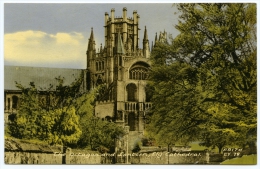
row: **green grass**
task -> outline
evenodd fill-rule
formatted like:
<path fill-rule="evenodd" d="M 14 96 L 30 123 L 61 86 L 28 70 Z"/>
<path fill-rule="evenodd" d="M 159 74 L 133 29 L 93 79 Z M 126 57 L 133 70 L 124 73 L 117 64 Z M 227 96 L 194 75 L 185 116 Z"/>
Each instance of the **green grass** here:
<path fill-rule="evenodd" d="M 257 164 L 257 155 L 256 154 L 252 155 L 245 155 L 240 158 L 235 158 L 228 160 L 225 161 L 220 164 L 227 165 L 232 165 L 236 164 L 237 165 L 241 164 L 248 165 L 253 165 Z"/>
<path fill-rule="evenodd" d="M 218 148 L 212 149 L 209 148 L 204 146 L 200 146 L 199 143 L 200 142 L 193 142 L 189 145 L 191 146 L 191 150 L 203 150 L 207 149 L 211 151 L 211 152 L 218 153 Z"/>

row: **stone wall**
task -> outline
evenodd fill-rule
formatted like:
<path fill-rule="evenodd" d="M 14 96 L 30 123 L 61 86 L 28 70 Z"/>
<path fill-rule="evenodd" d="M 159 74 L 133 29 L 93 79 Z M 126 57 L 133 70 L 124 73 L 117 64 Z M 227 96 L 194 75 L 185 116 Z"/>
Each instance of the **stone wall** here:
<path fill-rule="evenodd" d="M 107 101 L 109 102 L 103 101 L 105 102 L 97 102 L 95 108 L 95 116 L 102 118 L 105 118 L 107 116 L 113 117 L 114 115 L 114 102 Z"/>
<path fill-rule="evenodd" d="M 82 150 L 76 150 L 59 146 L 50 146 L 46 144 L 33 144 L 22 140 L 14 139 L 5 139 L 5 155 L 4 160 L 6 164 L 110 164 L 117 163 L 126 164 L 127 160 L 126 159 L 127 155 L 123 152 L 115 154 L 101 154 L 95 151 L 90 152 Z M 153 149 L 145 150 L 141 151 L 137 153 L 128 153 L 128 163 L 131 164 L 209 164 L 209 153 L 206 151 L 177 151 L 167 152 L 165 148 L 161 148 L 158 150 Z"/>
<path fill-rule="evenodd" d="M 72 149 L 65 149 L 64 150 L 62 146 L 51 146 L 43 144 L 33 144 L 25 141 L 13 139 L 5 139 L 5 155 L 4 160 L 6 164 L 92 164 L 111 163 L 111 162 L 110 158 L 106 157 L 102 157 L 100 153 L 96 152 L 79 152 L 79 150 L 75 151 Z"/>
<path fill-rule="evenodd" d="M 130 159 L 129 161 L 133 164 L 208 164 L 209 162 L 209 153 L 205 151 L 197 151 L 177 152 L 171 152 L 163 151 L 160 151 L 156 152 L 144 152 L 137 154 L 133 154 L 128 158 Z"/>
<path fill-rule="evenodd" d="M 36 152 L 38 153 L 28 152 L 15 152 L 17 151 L 11 152 L 5 151 L 5 156 L 4 160 L 6 164 L 62 164 L 62 157 L 52 155 L 54 154 L 52 153 L 44 153 Z"/>

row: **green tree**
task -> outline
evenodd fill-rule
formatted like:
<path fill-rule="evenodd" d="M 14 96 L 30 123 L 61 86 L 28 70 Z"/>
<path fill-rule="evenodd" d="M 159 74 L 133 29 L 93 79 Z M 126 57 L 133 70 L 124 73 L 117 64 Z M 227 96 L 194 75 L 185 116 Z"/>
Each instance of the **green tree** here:
<path fill-rule="evenodd" d="M 80 136 L 82 132 L 79 126 L 79 119 L 76 113 L 75 103 L 81 94 L 80 88 L 83 77 L 83 71 L 79 78 L 74 81 L 71 85 L 65 86 L 63 84 L 63 79 L 59 77 L 55 79 L 59 82 L 57 86 L 54 90 L 52 84 L 46 91 L 42 91 L 36 88 L 34 83 L 32 81 L 28 88 L 23 86 L 22 84 L 16 83 L 16 85 L 22 92 L 21 100 L 18 112 L 14 121 L 9 124 L 9 130 L 11 135 L 18 138 L 23 139 L 37 139 L 46 141 L 51 144 L 59 144 L 66 145 L 76 143 Z"/>
<path fill-rule="evenodd" d="M 16 84 L 17 87 L 22 90 L 21 103 L 17 114 L 14 121 L 8 125 L 8 130 L 11 136 L 22 139 L 36 139 L 45 141 L 51 144 L 59 144 L 67 146 L 83 148 L 89 146 L 94 150 L 97 150 L 97 148 L 101 151 L 106 150 L 110 152 L 114 150 L 114 140 L 124 134 L 123 128 L 112 122 L 104 121 L 94 116 L 94 102 L 100 90 L 103 86 L 89 91 L 80 90 L 83 78 L 83 71 L 79 78 L 69 85 L 63 85 L 64 79 L 59 77 L 55 79 L 59 82 L 55 90 L 51 84 L 48 90 L 37 89 L 32 81 L 29 87 L 25 87 L 21 84 Z"/>
<path fill-rule="evenodd" d="M 102 152 L 104 151 L 109 152 L 114 152 L 115 144 L 115 140 L 121 137 L 125 134 L 123 128 L 119 126 L 115 123 L 103 120 L 97 117 L 93 117 L 89 120 L 91 120 L 87 128 L 86 127 L 85 137 L 93 150 L 98 150 Z"/>
<path fill-rule="evenodd" d="M 217 146 L 221 152 L 222 147 L 226 145 L 255 145 L 256 137 L 256 46 L 256 4 L 215 4 L 180 4 L 176 5 L 180 12 L 179 19 L 179 24 L 175 27 L 180 33 L 169 45 L 157 43 L 152 54 L 153 65 L 150 78 L 152 87 L 154 85 L 154 93 L 153 98 L 154 106 L 150 121 L 149 127 L 151 132 L 158 136 L 163 135 L 159 133 L 171 133 L 178 142 L 186 143 L 191 141 L 200 140 L 202 145 L 213 147 Z"/>

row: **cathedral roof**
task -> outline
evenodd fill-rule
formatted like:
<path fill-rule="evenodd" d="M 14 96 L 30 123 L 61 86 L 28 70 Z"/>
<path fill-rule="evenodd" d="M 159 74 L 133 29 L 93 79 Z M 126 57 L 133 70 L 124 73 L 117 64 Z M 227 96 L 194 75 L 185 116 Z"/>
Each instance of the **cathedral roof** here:
<path fill-rule="evenodd" d="M 40 90 L 45 90 L 49 88 L 51 83 L 54 87 L 58 84 L 56 79 L 55 78 L 59 77 L 64 78 L 64 85 L 68 85 L 72 83 L 75 79 L 79 78 L 81 73 L 82 69 L 77 69 L 55 68 L 33 67 L 15 66 L 5 66 L 4 69 L 4 89 L 7 90 L 20 90 L 15 86 L 15 81 L 21 84 L 26 87 L 29 87 L 30 82 L 34 82 L 35 86 Z"/>

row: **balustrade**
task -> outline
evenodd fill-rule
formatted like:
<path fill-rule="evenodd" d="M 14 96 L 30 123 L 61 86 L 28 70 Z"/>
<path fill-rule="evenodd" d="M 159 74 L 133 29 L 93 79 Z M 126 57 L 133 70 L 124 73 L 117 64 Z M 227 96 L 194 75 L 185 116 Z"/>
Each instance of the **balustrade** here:
<path fill-rule="evenodd" d="M 125 105 L 125 111 L 145 111 L 149 110 L 152 106 L 152 103 L 148 102 L 126 102 Z"/>

